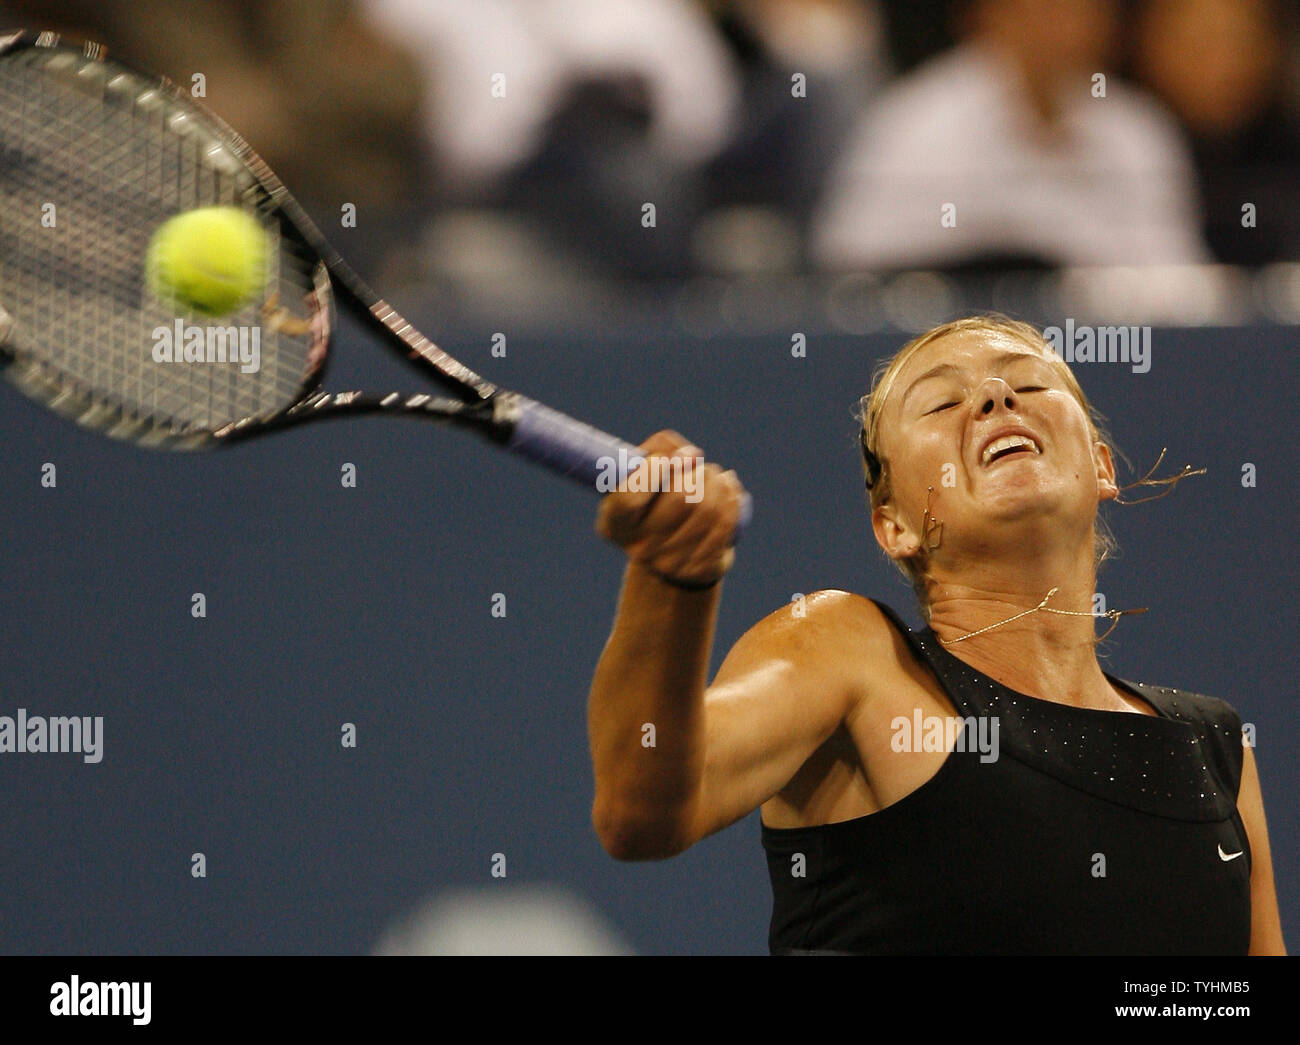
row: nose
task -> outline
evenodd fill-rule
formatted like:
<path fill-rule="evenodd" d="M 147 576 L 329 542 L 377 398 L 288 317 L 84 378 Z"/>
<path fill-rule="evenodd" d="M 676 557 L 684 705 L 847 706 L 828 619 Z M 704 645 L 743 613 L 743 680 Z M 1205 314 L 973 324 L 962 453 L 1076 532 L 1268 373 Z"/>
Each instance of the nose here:
<path fill-rule="evenodd" d="M 1018 400 L 1013 389 L 1001 378 L 992 377 L 986 380 L 981 386 L 976 400 L 980 405 L 979 410 L 982 415 L 992 414 L 1000 406 L 1009 411 L 1015 410 L 1018 404 Z"/>

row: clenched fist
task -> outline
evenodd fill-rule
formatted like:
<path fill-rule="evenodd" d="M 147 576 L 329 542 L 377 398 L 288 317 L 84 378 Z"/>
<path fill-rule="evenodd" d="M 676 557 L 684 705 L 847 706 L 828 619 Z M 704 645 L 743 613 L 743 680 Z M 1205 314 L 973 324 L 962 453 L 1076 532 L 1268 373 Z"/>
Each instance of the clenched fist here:
<path fill-rule="evenodd" d="M 734 562 L 733 536 L 740 516 L 743 488 L 735 473 L 704 461 L 702 451 L 674 431 L 658 431 L 638 447 L 645 459 L 618 490 L 605 496 L 597 513 L 596 530 L 600 535 L 620 545 L 630 558 L 670 582 L 685 587 L 707 587 L 718 581 Z"/>

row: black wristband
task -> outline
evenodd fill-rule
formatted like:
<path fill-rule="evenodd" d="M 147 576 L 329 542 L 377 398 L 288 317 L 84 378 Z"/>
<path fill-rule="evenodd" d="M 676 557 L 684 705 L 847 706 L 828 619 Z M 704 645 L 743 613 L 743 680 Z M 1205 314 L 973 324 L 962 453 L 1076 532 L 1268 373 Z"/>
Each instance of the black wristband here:
<path fill-rule="evenodd" d="M 722 575 L 710 582 L 699 582 L 676 579 L 652 569 L 647 566 L 647 570 L 659 579 L 672 586 L 683 590 L 697 592 L 709 590 L 717 586 L 722 581 Z"/>

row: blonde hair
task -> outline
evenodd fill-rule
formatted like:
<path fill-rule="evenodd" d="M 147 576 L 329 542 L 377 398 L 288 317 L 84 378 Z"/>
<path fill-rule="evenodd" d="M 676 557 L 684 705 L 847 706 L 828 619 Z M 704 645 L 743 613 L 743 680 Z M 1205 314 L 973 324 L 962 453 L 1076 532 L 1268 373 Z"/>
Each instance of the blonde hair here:
<path fill-rule="evenodd" d="M 1010 337 L 1043 354 L 1057 369 L 1070 392 L 1083 409 L 1094 441 L 1102 441 L 1118 456 L 1128 461 L 1115 446 L 1104 416 L 1092 406 L 1067 363 L 1050 346 L 1039 329 L 1030 324 L 998 314 L 983 314 L 955 320 L 937 326 L 906 343 L 892 358 L 882 361 L 876 368 L 869 393 L 859 402 L 860 443 L 872 511 L 891 500 L 892 494 L 891 475 L 888 460 L 879 451 L 879 426 L 883 408 L 897 375 L 912 356 L 923 347 L 951 334 L 966 332 L 996 333 Z M 928 620 L 929 610 L 924 581 L 927 558 L 924 543 L 918 553 L 903 559 L 889 559 L 911 584 L 923 612 Z M 1094 530 L 1094 569 L 1118 552 L 1118 544 L 1104 518 L 1099 513 Z"/>

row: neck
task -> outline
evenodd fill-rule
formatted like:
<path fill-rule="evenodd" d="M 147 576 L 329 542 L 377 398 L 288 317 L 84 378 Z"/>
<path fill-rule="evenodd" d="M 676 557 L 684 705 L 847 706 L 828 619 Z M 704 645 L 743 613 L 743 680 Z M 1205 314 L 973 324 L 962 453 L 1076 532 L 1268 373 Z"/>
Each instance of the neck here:
<path fill-rule="evenodd" d="M 1092 615 L 1095 580 L 1091 540 L 1066 554 L 1046 555 L 1037 559 L 1002 562 L 987 559 L 963 569 L 959 578 L 936 566 L 927 582 L 931 628 L 949 651 L 965 663 L 1009 687 L 1038 698 L 1071 704 L 1094 704 L 1111 691 L 1096 658 L 1096 620 Z M 1042 609 L 1036 609 L 1053 588 L 1057 589 Z"/>
<path fill-rule="evenodd" d="M 984 38 L 986 48 L 1003 69 L 1008 89 L 1022 102 L 1036 121 L 1031 130 L 1038 135 L 1053 135 L 1059 131 L 1063 108 L 1061 95 L 1062 73 L 1050 62 L 1049 57 L 1015 44 L 994 33 Z"/>

